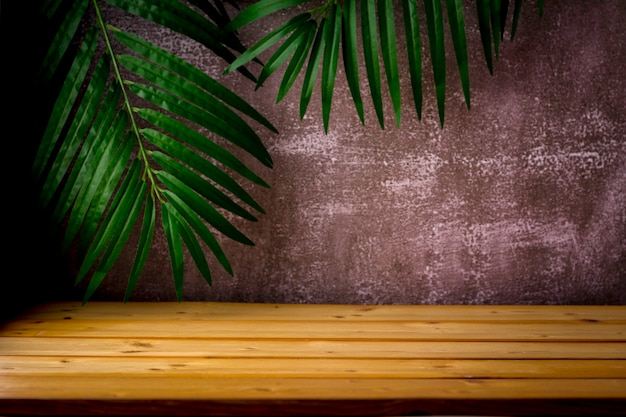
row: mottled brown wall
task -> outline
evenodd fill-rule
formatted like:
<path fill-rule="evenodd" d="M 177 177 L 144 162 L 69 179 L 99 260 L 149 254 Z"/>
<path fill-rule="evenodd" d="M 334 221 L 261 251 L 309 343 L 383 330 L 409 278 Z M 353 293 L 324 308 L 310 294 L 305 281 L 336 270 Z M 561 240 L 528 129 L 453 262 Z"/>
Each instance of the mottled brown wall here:
<path fill-rule="evenodd" d="M 304 121 L 297 120 L 300 83 L 282 103 L 273 104 L 280 78 L 276 75 L 258 92 L 236 75 L 223 79 L 273 120 L 280 132 L 279 136 L 260 131 L 276 165 L 272 171 L 251 163 L 272 186 L 272 190 L 250 189 L 267 212 L 258 223 L 237 223 L 257 245 L 253 249 L 224 240 L 224 247 L 236 272 L 231 278 L 214 263 L 214 286 L 208 287 L 189 258 L 184 299 L 256 302 L 336 303 L 559 303 L 626 303 L 626 115 L 626 3 L 622 1 L 547 1 L 543 18 L 539 18 L 534 1 L 527 1 L 515 42 L 503 41 L 493 77 L 488 73 L 480 46 L 472 1 L 466 4 L 473 109 L 467 112 L 455 70 L 449 74 L 446 123 L 443 130 L 439 127 L 430 75 L 426 77 L 424 119 L 419 122 L 410 103 L 408 78 L 403 80 L 404 108 L 401 128 L 395 128 L 388 102 L 385 132 L 378 128 L 371 105 L 366 101 L 366 126 L 359 125 L 343 74 L 339 71 L 329 135 L 323 133 L 317 94 Z M 135 295 L 136 300 L 170 300 L 174 298 L 165 241 L 159 238 Z M 132 29 L 188 56 L 209 73 L 219 77 L 224 64 L 210 55 L 200 55 L 196 46 L 152 28 L 133 25 Z M 132 254 L 127 254 L 99 291 L 96 298 L 120 300 Z M 241 32 L 248 45 L 279 22 L 264 21 Z"/>

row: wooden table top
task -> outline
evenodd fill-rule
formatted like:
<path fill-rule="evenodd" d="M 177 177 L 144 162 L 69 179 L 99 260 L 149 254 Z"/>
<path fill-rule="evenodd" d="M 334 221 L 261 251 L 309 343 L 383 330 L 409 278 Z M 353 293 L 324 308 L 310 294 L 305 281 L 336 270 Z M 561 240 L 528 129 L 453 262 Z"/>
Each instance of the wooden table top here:
<path fill-rule="evenodd" d="M 130 303 L 102 302 L 41 304 L 0 326 L 0 415 L 366 415 L 467 414 L 475 415 L 626 414 L 626 306 L 437 306 L 293 305 L 193 302 L 140 302 Z"/>

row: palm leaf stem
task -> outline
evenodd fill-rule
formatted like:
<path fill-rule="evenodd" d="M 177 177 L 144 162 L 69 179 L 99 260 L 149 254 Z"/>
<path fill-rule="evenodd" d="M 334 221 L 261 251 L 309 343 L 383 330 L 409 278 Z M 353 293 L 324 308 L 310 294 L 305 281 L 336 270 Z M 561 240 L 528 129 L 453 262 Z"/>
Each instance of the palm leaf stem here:
<path fill-rule="evenodd" d="M 103 16 L 96 0 L 92 0 L 95 10 L 98 24 L 100 27 L 107 52 L 111 56 L 111 60 L 116 82 L 121 86 L 122 100 L 123 106 L 128 114 L 130 123 L 130 127 L 137 141 L 138 149 L 138 156 L 143 163 L 144 168 L 142 178 L 148 177 L 150 185 L 150 193 L 155 196 L 158 200 L 162 201 L 157 185 L 154 174 L 149 163 L 147 150 L 140 139 L 141 138 L 138 127 L 125 84 L 122 77 L 119 64 L 111 42 Z"/>

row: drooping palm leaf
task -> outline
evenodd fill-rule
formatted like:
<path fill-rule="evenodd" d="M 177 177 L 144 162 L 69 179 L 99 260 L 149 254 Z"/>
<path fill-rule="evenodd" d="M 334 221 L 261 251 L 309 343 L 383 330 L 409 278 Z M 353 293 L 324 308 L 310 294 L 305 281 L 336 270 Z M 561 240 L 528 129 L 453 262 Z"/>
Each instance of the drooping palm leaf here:
<path fill-rule="evenodd" d="M 111 202 L 110 207 L 98 228 L 96 235 L 88 247 L 82 264 L 76 278 L 76 282 L 81 281 L 89 272 L 92 267 L 97 264 L 101 255 L 107 248 L 111 242 L 116 242 L 121 236 L 120 232 L 124 224 L 128 219 L 131 210 L 134 205 L 137 194 L 132 191 L 137 191 L 143 181 L 140 178 L 140 163 L 138 159 L 134 159 L 129 168 Z M 89 295 L 93 294 L 95 290 L 94 286 L 90 285 L 92 288 Z M 96 278 L 94 282 L 101 283 L 101 279 Z"/>
<path fill-rule="evenodd" d="M 105 0 L 110 4 L 138 16 L 164 26 L 176 32 L 187 36 L 203 45 L 227 62 L 231 62 L 236 58 L 231 49 L 240 53 L 244 51 L 244 47 L 236 36 L 225 36 L 225 31 L 213 22 L 205 18 L 199 13 L 182 2 L 167 0 Z M 254 82 L 255 78 L 245 67 L 240 67 L 240 71 Z"/>
<path fill-rule="evenodd" d="M 169 247 L 177 300 L 183 299 L 184 247 L 206 280 L 211 283 L 210 267 L 201 242 L 205 244 L 229 274 L 233 271 L 211 228 L 225 237 L 247 245 L 254 244 L 221 212 L 228 212 L 241 219 L 256 221 L 256 217 L 241 204 L 263 213 L 263 209 L 240 184 L 239 176 L 263 187 L 269 186 L 220 142 L 227 139 L 234 150 L 243 150 L 269 168 L 273 161 L 249 119 L 275 132 L 275 127 L 257 111 L 234 93 L 186 61 L 132 34 L 116 29 L 106 23 L 106 11 L 99 0 L 85 1 L 58 0 L 41 5 L 42 14 L 61 21 L 53 26 L 60 32 L 50 46 L 39 75 L 43 87 L 55 77 L 63 81 L 50 114 L 33 163 L 33 174 L 40 189 L 40 204 L 51 216 L 51 224 L 62 227 L 64 250 L 75 244 L 80 260 L 76 283 L 90 276 L 83 302 L 92 297 L 119 257 L 133 231 L 138 228 L 139 240 L 124 299 L 130 299 L 146 262 L 159 213 Z M 152 0 L 105 0 L 108 4 L 167 27 L 201 43 L 229 64 L 236 60 L 233 51 L 243 52 L 244 48 L 237 37 L 221 30 L 229 21 L 222 2 L 216 5 Z M 82 32 L 77 29 L 95 19 L 95 25 L 84 32 L 75 51 L 72 47 Z M 239 70 L 250 79 L 257 80 L 244 66 L 238 66 Z M 206 13 L 208 19 L 202 16 L 193 6 Z M 67 14 L 64 19 L 59 19 L 61 11 Z"/>
<path fill-rule="evenodd" d="M 519 23 L 519 19 L 521 12 L 521 8 L 523 1 L 524 0 L 515 0 L 514 10 L 513 15 L 513 19 L 511 29 L 510 40 L 512 41 L 514 39 L 517 29 Z"/>
<path fill-rule="evenodd" d="M 103 158 L 103 162 L 115 161 L 108 165 L 103 181 L 101 181 L 94 195 L 92 200 L 84 201 L 89 210 L 85 213 L 84 220 L 75 226 L 80 229 L 78 245 L 79 254 L 83 255 L 96 233 L 99 223 L 99 219 L 103 216 L 124 172 L 134 146 L 134 139 L 130 133 L 126 131 L 122 144 L 113 156 L 107 155 Z M 69 228 L 69 223 L 68 228 L 65 234 L 64 240 L 67 241 L 63 248 L 68 247 L 74 237 Z M 77 206 L 70 212 L 73 217 L 80 212 Z"/>
<path fill-rule="evenodd" d="M 360 89 L 358 56 L 357 35 L 357 23 L 356 0 L 346 0 L 343 5 L 342 46 L 342 55 L 347 79 L 349 87 L 355 106 L 358 115 L 361 123 L 364 123 L 364 112 Z"/>
<path fill-rule="evenodd" d="M 198 214 L 194 211 L 185 203 L 181 199 L 178 195 L 166 189 L 163 193 L 169 200 L 169 201 L 184 218 L 187 222 L 208 247 L 224 269 L 230 274 L 232 275 L 233 271 L 231 266 L 217 239 L 211 231 L 201 219 Z"/>
<path fill-rule="evenodd" d="M 231 71 L 255 58 L 266 49 L 296 43 L 299 49 L 290 59 L 297 61 L 285 71 L 277 101 L 282 99 L 299 71 L 303 73 L 303 87 L 300 99 L 300 118 L 304 117 L 309 104 L 324 50 L 334 50 L 335 42 L 328 34 L 333 33 L 326 25 L 333 17 L 337 5 L 342 11 L 342 34 L 340 44 L 347 81 L 360 121 L 364 121 L 363 108 L 358 71 L 358 51 L 362 49 L 369 91 L 379 124 L 384 129 L 383 85 L 381 81 L 380 57 L 383 63 L 389 92 L 395 115 L 396 123 L 400 123 L 401 105 L 400 78 L 404 72 L 398 69 L 397 54 L 403 52 L 397 49 L 395 21 L 398 5 L 403 16 L 408 62 L 408 73 L 411 82 L 413 101 L 420 121 L 422 117 L 423 79 L 420 26 L 425 26 L 428 34 L 430 56 L 433 69 L 433 81 L 440 123 L 443 127 L 445 116 L 446 64 L 445 37 L 443 21 L 444 7 L 447 13 L 457 66 L 467 107 L 470 108 L 469 67 L 463 1 L 456 0 L 425 0 L 419 4 L 417 0 L 403 0 L 399 2 L 388 0 L 346 0 L 342 2 L 335 0 L 325 0 L 320 6 L 318 1 L 309 1 L 311 8 L 298 14 L 263 37 L 237 58 L 227 71 Z M 482 46 L 489 71 L 493 74 L 493 54 L 498 57 L 500 41 L 504 36 L 509 7 L 509 0 L 475 0 Z M 226 28 L 235 30 L 277 12 L 307 3 L 305 0 L 260 0 L 237 14 Z M 297 41 L 288 35 L 313 18 L 319 25 L 312 45 L 309 37 L 300 36 Z M 331 93 L 329 89 L 330 84 L 322 82 L 322 120 L 327 129 Z M 517 29 L 522 0 L 516 0 L 511 28 L 511 41 Z M 277 68 L 274 61 L 271 68 L 261 70 L 264 75 L 275 72 Z M 358 45 L 356 34 L 360 25 L 362 45 Z M 309 58 L 306 65 L 302 65 L 307 49 Z M 286 63 L 290 58 L 283 54 L 281 64 Z M 540 14 L 543 8 L 543 1 L 539 0 Z M 418 13 L 420 5 L 425 13 Z"/>
<path fill-rule="evenodd" d="M 129 301 L 133 293 L 148 256 L 155 229 L 156 219 L 156 210 L 153 195 L 147 194 L 146 199 L 143 216 L 143 221 L 141 229 L 141 234 L 138 242 L 136 255 L 130 273 L 124 297 L 124 302 Z"/>
<path fill-rule="evenodd" d="M 153 151 L 151 156 L 161 167 L 169 172 L 175 177 L 184 183 L 189 185 L 191 189 L 215 205 L 220 207 L 250 221 L 257 221 L 257 218 L 239 205 L 232 199 L 218 188 L 205 180 L 198 174 L 175 159 L 159 151 Z"/>
<path fill-rule="evenodd" d="M 166 238 L 170 255 L 171 266 L 174 282 L 176 295 L 178 299 L 182 299 L 182 294 L 184 278 L 184 257 L 182 241 L 182 237 L 180 233 L 180 226 L 176 217 L 171 211 L 171 207 L 169 203 L 164 203 L 162 206 L 162 220 L 163 228 Z"/>
<path fill-rule="evenodd" d="M 97 30 L 93 28 L 88 31 L 80 48 L 71 66 L 65 76 L 65 81 L 58 95 L 54 106 L 52 112 L 49 117 L 47 125 L 42 137 L 39 141 L 37 153 L 34 160 L 33 173 L 36 179 L 41 179 L 54 149 L 58 141 L 64 126 L 68 119 L 73 106 L 80 92 L 80 88 L 86 76 L 95 53 L 97 38 Z M 45 83 L 45 78 L 41 82 Z"/>
<path fill-rule="evenodd" d="M 104 94 L 109 73 L 110 60 L 104 56 L 98 63 L 94 72 L 85 89 L 84 99 L 79 104 L 74 115 L 74 119 L 75 123 L 72 123 L 62 143 L 59 143 L 50 168 L 46 173 L 46 177 L 42 188 L 41 197 L 41 203 L 47 205 L 62 182 L 75 157 L 76 153 L 81 146 L 81 142 L 86 134 L 97 112 L 101 99 Z"/>
<path fill-rule="evenodd" d="M 307 23 L 307 27 L 305 33 L 306 37 L 298 42 L 293 58 L 285 70 L 277 95 L 276 102 L 278 103 L 284 98 L 291 88 L 296 80 L 305 62 L 313 43 L 317 29 L 316 23 L 312 20 Z"/>
<path fill-rule="evenodd" d="M 401 117 L 401 99 L 399 73 L 397 60 L 395 27 L 394 18 L 394 12 L 392 6 L 392 0 L 378 0 L 378 13 L 382 55 L 388 87 L 391 97 L 395 115 L 396 124 L 399 128 Z"/>
<path fill-rule="evenodd" d="M 123 249 L 131 233 L 135 223 L 139 216 L 142 204 L 147 195 L 147 183 L 143 181 L 139 181 L 134 177 L 130 179 L 135 182 L 134 187 L 129 188 L 129 194 L 122 196 L 124 197 L 115 213 L 115 222 L 111 222 L 115 229 L 115 233 L 101 257 L 95 272 L 91 278 L 83 302 L 87 302 L 97 289 L 117 260 Z"/>
<path fill-rule="evenodd" d="M 74 1 L 76 2 L 65 3 L 66 7 L 61 8 L 61 2 L 45 2 L 42 6 L 42 13 L 46 15 L 50 21 L 54 19 L 58 13 L 64 15 L 60 24 L 55 30 L 55 34 L 49 47 L 39 72 L 38 77 L 43 84 L 49 82 L 70 45 L 73 37 L 79 26 L 81 19 L 85 12 L 89 3 L 88 0 Z"/>
<path fill-rule="evenodd" d="M 192 149 L 167 135 L 153 129 L 142 129 L 143 136 L 154 145 L 161 149 L 165 154 L 173 156 L 172 160 L 185 161 L 185 164 L 229 192 L 235 197 L 259 212 L 264 213 L 263 208 L 251 197 L 249 193 L 230 176 L 224 171 Z M 215 147 L 216 161 L 224 160 L 219 154 L 228 152 L 216 146 Z M 180 137 L 185 137 L 185 130 L 179 130 Z M 225 160 L 223 163 L 228 166 L 229 161 Z M 212 185 L 208 184 L 210 189 L 215 189 Z M 155 156 L 155 151 L 150 155 Z"/>
<path fill-rule="evenodd" d="M 110 126 L 102 125 L 98 131 L 99 135 L 91 135 L 84 140 L 87 147 L 93 157 L 84 162 L 79 169 L 72 169 L 72 176 L 76 172 L 81 181 L 72 185 L 77 194 L 74 198 L 65 200 L 64 208 L 62 212 L 55 211 L 61 220 L 66 211 L 65 207 L 71 208 L 67 225 L 65 232 L 63 249 L 67 250 L 74 238 L 79 232 L 87 216 L 91 215 L 89 220 L 96 219 L 102 215 L 119 179 L 122 175 L 133 148 L 132 138 L 124 132 L 125 124 L 129 122 L 123 113 L 118 113 L 117 118 Z M 84 228 L 81 238 L 81 242 L 85 242 L 92 238 L 95 224 Z M 67 207 L 71 201 L 73 206 Z M 81 249 L 86 246 L 80 245 Z M 109 129 L 105 133 L 104 129 Z"/>
<path fill-rule="evenodd" d="M 225 71 L 225 73 L 229 73 L 234 70 L 237 69 L 251 61 L 264 51 L 278 43 L 282 39 L 309 20 L 312 16 L 308 13 L 303 13 L 292 18 L 285 22 L 275 29 L 273 30 L 235 59 Z"/>
<path fill-rule="evenodd" d="M 260 74 L 255 88 L 258 89 L 267 79 L 274 72 L 291 56 L 295 54 L 298 49 L 302 50 L 307 45 L 311 31 L 316 27 L 315 22 L 309 20 L 295 29 L 291 34 L 265 63 Z"/>
<path fill-rule="evenodd" d="M 465 28 L 463 8 L 463 4 L 462 0 L 447 0 L 447 8 L 452 39 L 462 87 L 467 107 L 470 108 L 469 64 L 468 60 L 467 43 L 465 35 Z"/>
<path fill-rule="evenodd" d="M 304 118 L 306 112 L 313 92 L 319 70 L 320 64 L 325 46 L 325 39 L 323 35 L 325 30 L 326 22 L 324 18 L 319 25 L 317 31 L 316 36 L 312 45 L 307 67 L 304 75 L 299 109 L 300 113 L 300 119 Z"/>
<path fill-rule="evenodd" d="M 490 74 L 493 74 L 492 44 L 491 37 L 491 20 L 490 15 L 491 13 L 490 0 L 476 0 L 477 12 L 480 34 L 485 60 L 489 70 Z"/>
<path fill-rule="evenodd" d="M 494 45 L 494 50 L 496 58 L 497 59 L 499 55 L 499 48 L 500 40 L 502 37 L 502 31 L 503 29 L 501 21 L 501 0 L 490 0 L 490 11 L 492 31 L 492 37 Z"/>
<path fill-rule="evenodd" d="M 325 39 L 325 43 L 322 72 L 322 109 L 324 129 L 328 133 L 330 113 L 337 69 L 340 46 L 341 26 L 341 7 L 335 4 L 330 9 L 328 21 L 324 29 L 323 35 Z"/>
<path fill-rule="evenodd" d="M 210 267 L 204 254 L 204 251 L 195 234 L 188 224 L 187 224 L 182 216 L 172 208 L 171 204 L 166 204 L 166 210 L 170 212 L 170 216 L 176 217 L 179 233 L 193 260 L 198 269 L 209 285 L 212 285 L 212 280 Z M 182 298 L 183 285 L 183 281 L 181 278 L 176 286 L 176 290 L 179 298 Z"/>
<path fill-rule="evenodd" d="M 500 36 L 501 40 L 503 40 L 506 27 L 506 22 L 508 14 L 509 6 L 509 0 L 501 0 L 500 3 Z"/>
<path fill-rule="evenodd" d="M 131 50 L 157 65 L 166 68 L 206 90 L 209 94 L 221 100 L 227 105 L 249 117 L 277 134 L 276 128 L 260 113 L 245 101 L 233 92 L 194 66 L 173 54 L 161 49 L 153 48 L 151 44 L 135 35 L 117 30 L 112 26 L 107 27 L 115 34 L 115 38 Z"/>
<path fill-rule="evenodd" d="M 180 197 L 182 201 L 213 227 L 226 236 L 243 244 L 252 246 L 255 244 L 250 240 L 220 213 L 217 209 L 198 194 L 185 181 L 180 179 L 166 171 L 158 171 L 157 176 L 169 189 Z"/>
<path fill-rule="evenodd" d="M 379 58 L 378 39 L 378 34 L 376 24 L 376 8 L 372 1 L 361 2 L 361 20 L 363 49 L 367 78 L 374 107 L 380 125 L 384 130 L 384 118 Z"/>
<path fill-rule="evenodd" d="M 229 30 L 236 30 L 256 20 L 282 10 L 305 3 L 311 0 L 266 0 L 251 5 L 239 13 L 225 28 Z"/>
<path fill-rule="evenodd" d="M 422 86 L 422 64 L 421 41 L 417 3 L 412 0 L 402 0 L 403 16 L 407 46 L 407 52 L 410 78 L 411 82 L 413 101 L 419 120 L 421 120 L 422 114 L 423 93 Z"/>
<path fill-rule="evenodd" d="M 431 56 L 431 62 L 434 76 L 436 97 L 441 127 L 444 125 L 446 74 L 446 68 L 445 45 L 443 29 L 443 20 L 441 4 L 438 0 L 424 0 L 424 5 Z"/>
<path fill-rule="evenodd" d="M 121 93 L 121 89 L 117 86 L 113 86 L 109 91 L 104 99 L 103 104 L 109 110 L 99 112 L 92 125 L 90 132 L 83 142 L 81 150 L 75 162 L 81 168 L 72 170 L 69 176 L 65 177 L 63 188 L 57 197 L 58 203 L 55 208 L 52 218 L 53 223 L 57 224 L 61 222 L 68 212 L 77 195 L 83 188 L 84 181 L 89 179 L 92 173 L 94 162 L 100 160 L 105 148 L 107 142 L 112 145 L 113 141 L 101 141 L 95 142 L 93 139 L 97 137 L 96 133 L 100 132 L 104 129 L 110 129 L 109 135 L 116 132 L 114 121 L 116 114 L 116 106 L 120 99 Z"/>

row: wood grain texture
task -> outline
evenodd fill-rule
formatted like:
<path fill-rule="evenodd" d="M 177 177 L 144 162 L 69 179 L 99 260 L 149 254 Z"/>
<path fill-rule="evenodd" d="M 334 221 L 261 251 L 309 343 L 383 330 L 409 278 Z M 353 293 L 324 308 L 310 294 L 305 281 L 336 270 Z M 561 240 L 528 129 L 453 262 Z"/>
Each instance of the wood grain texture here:
<path fill-rule="evenodd" d="M 71 302 L 39 305 L 0 327 L 0 415 L 394 415 L 421 414 L 522 415 L 557 414 L 626 414 L 626 306 L 385 306 L 309 305 L 206 303 L 134 303 L 92 302 L 83 307 Z"/>

